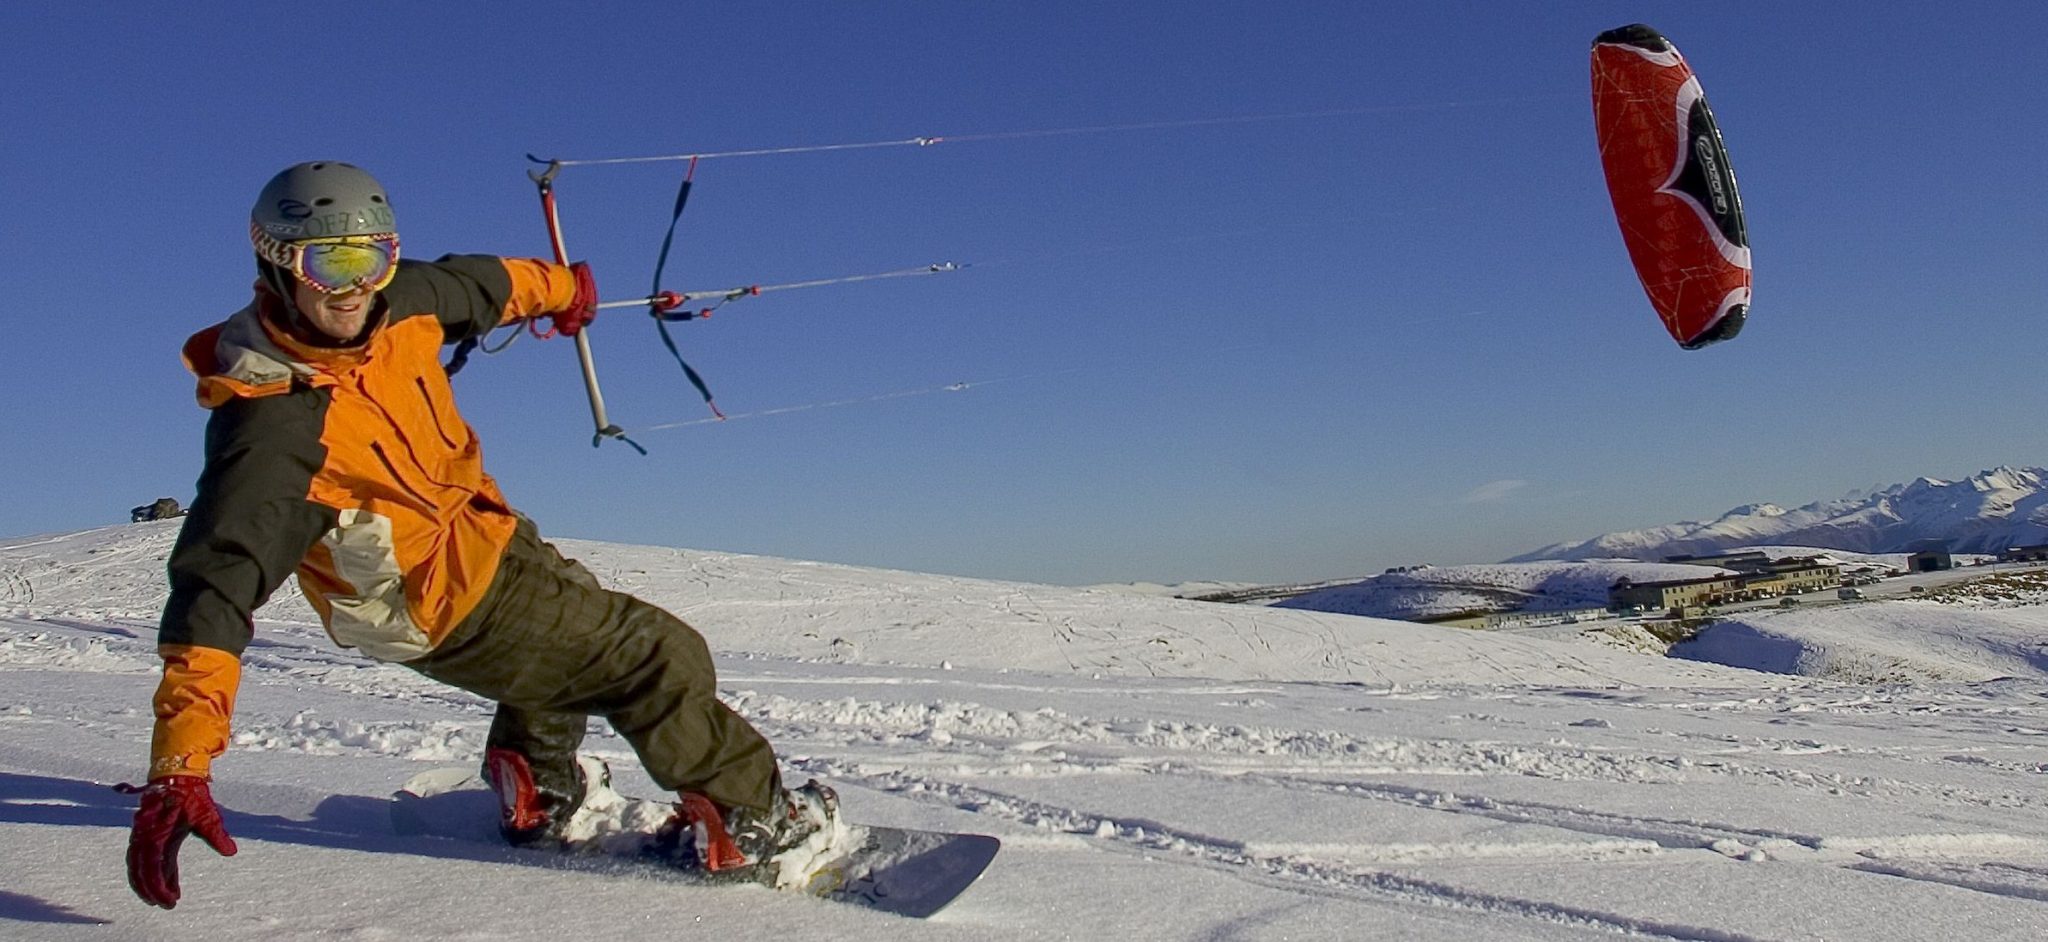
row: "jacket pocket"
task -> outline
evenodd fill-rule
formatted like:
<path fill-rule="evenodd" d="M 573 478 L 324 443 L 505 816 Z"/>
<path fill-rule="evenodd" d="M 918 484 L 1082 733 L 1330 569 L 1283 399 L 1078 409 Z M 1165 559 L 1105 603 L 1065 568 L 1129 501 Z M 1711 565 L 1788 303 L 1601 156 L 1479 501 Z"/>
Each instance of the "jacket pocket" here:
<path fill-rule="evenodd" d="M 390 480 L 395 486 L 416 500 L 430 512 L 439 510 L 438 504 L 421 489 L 408 481 L 382 442 L 374 441 L 370 444 L 372 452 L 377 456 Z"/>
<path fill-rule="evenodd" d="M 462 451 L 463 447 L 452 434 L 430 389 L 427 380 L 423 377 L 415 377 L 415 383 L 427 411 L 428 419 L 443 442 L 454 452 Z"/>
<path fill-rule="evenodd" d="M 430 650 L 429 636 L 415 623 L 408 605 L 404 574 L 397 556 L 391 519 L 359 509 L 341 510 L 338 525 L 320 539 L 332 559 L 333 575 L 354 591 L 323 594 L 329 609 L 326 627 L 339 645 L 358 648 L 378 660 L 403 662 L 420 657 Z"/>

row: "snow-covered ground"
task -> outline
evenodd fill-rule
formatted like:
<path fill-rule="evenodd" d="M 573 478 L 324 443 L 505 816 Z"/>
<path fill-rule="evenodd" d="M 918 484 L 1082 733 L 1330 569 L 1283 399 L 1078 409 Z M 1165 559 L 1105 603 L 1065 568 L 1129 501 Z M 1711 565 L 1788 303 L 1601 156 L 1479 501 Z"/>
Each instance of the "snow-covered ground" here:
<path fill-rule="evenodd" d="M 490 711 L 479 699 L 333 648 L 296 599 L 267 607 L 248 655 L 234 750 L 217 766 L 217 792 L 242 853 L 224 860 L 194 842 L 184 853 L 185 900 L 174 913 L 150 909 L 129 895 L 121 864 L 132 800 L 106 787 L 139 776 L 149 740 L 155 615 L 173 522 L 0 542 L 0 939 L 672 939 L 1430 939 L 2043 939 L 2048 925 L 2048 685 L 2017 657 L 1950 681 L 1859 685 L 1632 654 L 1593 644 L 1436 628 L 1355 617 L 566 540 L 604 579 L 669 605 L 700 626 L 722 655 L 724 697 L 771 736 L 793 773 L 830 781 L 859 820 L 995 833 L 1006 847 L 984 880 L 941 916 L 918 923 L 755 889 L 705 890 L 601 873 L 490 845 L 394 835 L 384 799 L 417 771 L 476 762 Z M 1906 601 L 1849 605 L 1797 615 L 1857 620 L 1915 657 L 1977 647 L 1992 659 L 2028 635 L 2048 639 L 2048 608 L 2023 598 L 1967 608 Z M 1939 632 L 1884 613 L 1924 609 L 2000 617 L 2003 633 Z M 621 740 L 592 735 L 626 793 L 653 791 Z"/>

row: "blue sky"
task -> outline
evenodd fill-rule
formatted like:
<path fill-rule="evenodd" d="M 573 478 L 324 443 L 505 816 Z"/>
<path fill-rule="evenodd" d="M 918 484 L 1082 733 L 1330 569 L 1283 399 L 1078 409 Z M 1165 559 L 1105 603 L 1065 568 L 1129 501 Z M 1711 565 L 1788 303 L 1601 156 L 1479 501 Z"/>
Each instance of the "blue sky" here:
<path fill-rule="evenodd" d="M 1876 484 L 2048 461 L 2038 409 L 2048 291 L 2042 7 L 1751 3 L 369 3 L 126 5 L 88 16 L 71 4 L 10 4 L 0 13 L 10 210 L 0 216 L 10 317 L 0 535 L 118 523 L 130 505 L 192 492 L 204 420 L 176 354 L 184 338 L 247 301 L 246 211 L 267 176 L 300 159 L 345 159 L 371 169 L 391 191 L 408 255 L 547 253 L 525 156 L 612 157 L 1333 111 L 1349 115 L 704 162 L 670 269 L 677 290 L 795 281 L 958 260 L 961 273 L 762 296 L 675 331 L 731 415 L 853 400 L 850 404 L 663 429 L 707 415 L 642 315 L 608 311 L 592 336 L 611 414 L 653 452 L 593 447 L 571 346 L 525 340 L 462 374 L 457 394 L 505 491 L 550 534 L 1050 582 L 1324 579 L 1411 562 L 1483 562 L 1598 532 L 1707 517 L 1748 501 L 1801 503 Z M 1741 338 L 1700 352 L 1679 351 L 1655 321 L 1621 247 L 1592 138 L 1586 51 L 1598 31 L 1640 20 L 1670 35 L 1702 78 L 1743 189 L 1757 272 L 1754 312 Z M 591 261 L 608 298 L 644 294 L 681 166 L 569 167 L 558 182 L 570 253 Z"/>

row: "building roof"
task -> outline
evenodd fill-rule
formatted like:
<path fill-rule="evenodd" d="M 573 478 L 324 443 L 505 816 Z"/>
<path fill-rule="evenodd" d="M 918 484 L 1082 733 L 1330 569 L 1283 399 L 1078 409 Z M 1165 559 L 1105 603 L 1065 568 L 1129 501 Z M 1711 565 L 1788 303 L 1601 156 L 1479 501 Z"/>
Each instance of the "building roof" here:
<path fill-rule="evenodd" d="M 1739 577 L 1735 575 L 1722 575 L 1687 579 L 1635 582 L 1625 577 L 1610 585 L 1610 590 L 1625 588 L 1663 588 L 1736 581 Z"/>

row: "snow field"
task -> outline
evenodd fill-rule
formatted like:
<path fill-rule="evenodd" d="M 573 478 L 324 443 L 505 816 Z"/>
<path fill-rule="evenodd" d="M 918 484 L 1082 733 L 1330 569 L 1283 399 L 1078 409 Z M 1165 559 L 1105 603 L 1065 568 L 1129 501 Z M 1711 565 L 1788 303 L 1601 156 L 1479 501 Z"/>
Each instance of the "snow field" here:
<path fill-rule="evenodd" d="M 233 748 L 217 767 L 217 792 L 243 852 L 225 860 L 194 844 L 183 855 L 186 902 L 167 914 L 133 900 L 119 872 L 133 800 L 104 787 L 141 774 L 156 661 L 146 593 L 95 595 L 94 581 L 156 579 L 162 536 L 137 526 L 0 548 L 0 584 L 18 586 L 0 608 L 0 859 L 23 861 L 0 887 L 0 939 L 493 938 L 874 938 L 921 940 L 1281 938 L 1560 939 L 2041 939 L 2048 923 L 2048 689 L 2037 675 L 1973 681 L 1850 684 L 1633 655 L 1582 642 L 1526 639 L 1378 621 L 643 548 L 576 546 L 605 579 L 628 579 L 690 614 L 722 652 L 721 695 L 775 741 L 790 776 L 829 782 L 856 821 L 997 834 L 1006 848 L 982 883 L 936 919 L 917 923 L 750 889 L 694 890 L 477 842 L 395 835 L 385 798 L 419 772 L 477 762 L 490 704 L 333 648 L 317 628 L 270 608 L 249 653 Z M 598 723 L 585 750 L 610 762 L 620 794 L 659 798 L 627 747 Z M 1838 617 L 1887 611 L 1888 603 L 1838 607 Z M 1130 654 L 1163 637 L 1178 654 Z"/>

